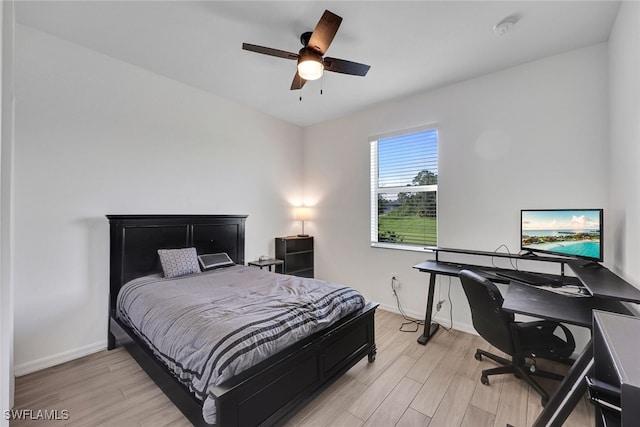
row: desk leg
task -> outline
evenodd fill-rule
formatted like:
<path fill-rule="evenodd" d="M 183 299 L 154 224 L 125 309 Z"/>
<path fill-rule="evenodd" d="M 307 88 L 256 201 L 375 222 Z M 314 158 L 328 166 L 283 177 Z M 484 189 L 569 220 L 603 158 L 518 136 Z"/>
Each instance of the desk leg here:
<path fill-rule="evenodd" d="M 564 423 L 579 401 L 585 394 L 587 387 L 584 377 L 590 372 L 593 365 L 593 340 L 590 340 L 561 383 L 559 387 L 538 417 L 532 427 L 560 426 Z"/>
<path fill-rule="evenodd" d="M 417 342 L 423 345 L 425 345 L 437 330 L 439 326 L 437 323 L 432 323 L 432 311 L 434 298 L 436 274 L 432 272 L 430 274 L 428 294 L 427 304 L 424 323 L 425 322 L 423 334 L 417 339 Z"/>

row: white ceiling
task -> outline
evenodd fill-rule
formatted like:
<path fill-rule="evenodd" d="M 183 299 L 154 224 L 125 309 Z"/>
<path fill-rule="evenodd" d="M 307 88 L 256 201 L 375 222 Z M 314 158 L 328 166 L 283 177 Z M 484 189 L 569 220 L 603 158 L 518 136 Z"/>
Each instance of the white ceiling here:
<path fill-rule="evenodd" d="M 137 1 L 16 1 L 16 17 L 18 22 L 187 84 L 240 103 L 301 126 L 317 123 L 387 100 L 435 88 L 573 49 L 607 41 L 619 7 L 619 1 L 348 1 L 336 2 L 314 1 Z M 289 90 L 296 68 L 296 62 L 241 50 L 243 41 L 297 53 L 300 47 L 299 34 L 313 29 L 326 8 L 344 18 L 341 27 L 327 52 L 328 56 L 370 64 L 371 68 L 366 78 L 327 72 L 321 80 L 307 83 L 301 92 Z M 493 35 L 492 27 L 507 16 L 517 16 L 519 20 L 510 33 L 502 36 Z"/>

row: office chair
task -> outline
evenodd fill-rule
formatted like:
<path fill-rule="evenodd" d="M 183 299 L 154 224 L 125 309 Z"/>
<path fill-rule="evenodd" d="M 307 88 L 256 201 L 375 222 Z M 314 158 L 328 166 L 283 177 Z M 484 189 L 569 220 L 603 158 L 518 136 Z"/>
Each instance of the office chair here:
<path fill-rule="evenodd" d="M 532 375 L 559 380 L 564 376 L 536 369 L 535 358 L 539 357 L 571 364 L 570 358 L 575 348 L 575 340 L 570 331 L 560 323 L 546 320 L 529 322 L 515 322 L 513 313 L 509 313 L 502 310 L 503 299 L 499 290 L 493 282 L 470 270 L 464 270 L 458 273 L 471 308 L 473 326 L 483 339 L 510 356 L 511 361 L 477 348 L 475 358 L 482 361 L 482 355 L 489 358 L 504 366 L 482 371 L 481 382 L 485 385 L 489 384 L 488 375 L 511 373 L 524 380 L 540 394 L 542 406 L 545 406 L 549 398 L 548 393 L 530 376 Z M 564 332 L 565 340 L 553 333 L 559 328 Z M 527 357 L 533 359 L 533 364 L 527 369 L 526 362 Z"/>

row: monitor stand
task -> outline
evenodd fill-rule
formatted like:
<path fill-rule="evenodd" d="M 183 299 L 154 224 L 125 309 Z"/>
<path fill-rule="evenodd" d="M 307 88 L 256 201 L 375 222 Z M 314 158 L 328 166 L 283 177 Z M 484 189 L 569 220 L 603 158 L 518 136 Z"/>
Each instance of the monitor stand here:
<path fill-rule="evenodd" d="M 520 257 L 525 258 L 537 258 L 539 255 L 530 250 L 525 250 L 524 252 L 519 254 Z"/>
<path fill-rule="evenodd" d="M 601 267 L 601 265 L 596 261 L 587 261 L 579 266 L 586 268 L 590 268 Z"/>

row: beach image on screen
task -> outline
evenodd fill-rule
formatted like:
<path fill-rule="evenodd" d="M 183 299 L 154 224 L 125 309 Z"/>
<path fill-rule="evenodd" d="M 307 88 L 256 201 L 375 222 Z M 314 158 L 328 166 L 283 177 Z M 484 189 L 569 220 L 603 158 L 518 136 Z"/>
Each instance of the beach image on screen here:
<path fill-rule="evenodd" d="M 599 210 L 542 210 L 538 211 L 532 210 L 530 211 L 522 211 L 522 249 L 537 250 L 567 255 L 599 259 L 601 250 L 600 239 L 600 233 L 601 227 Z"/>

